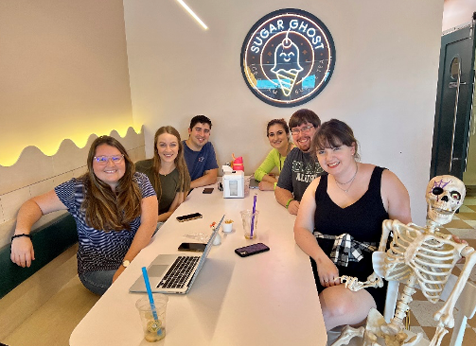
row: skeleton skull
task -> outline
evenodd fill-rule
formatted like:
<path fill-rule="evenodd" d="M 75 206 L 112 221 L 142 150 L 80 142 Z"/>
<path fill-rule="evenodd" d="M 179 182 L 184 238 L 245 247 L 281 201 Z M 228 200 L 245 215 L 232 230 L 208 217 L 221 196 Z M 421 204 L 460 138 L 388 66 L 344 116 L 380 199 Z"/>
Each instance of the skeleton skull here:
<path fill-rule="evenodd" d="M 428 205 L 427 219 L 431 220 L 440 225 L 443 225 L 449 223 L 457 209 L 462 205 L 465 197 L 466 191 L 464 183 L 456 177 L 448 175 L 444 175 L 442 176 L 437 176 L 430 180 L 429 184 L 427 186 L 426 198 Z"/>

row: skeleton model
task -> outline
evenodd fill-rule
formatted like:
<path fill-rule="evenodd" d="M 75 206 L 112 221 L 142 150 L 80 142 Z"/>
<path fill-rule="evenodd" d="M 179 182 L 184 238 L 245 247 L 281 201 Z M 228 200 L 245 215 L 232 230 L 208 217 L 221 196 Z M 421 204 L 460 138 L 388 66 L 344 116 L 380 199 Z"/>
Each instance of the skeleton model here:
<path fill-rule="evenodd" d="M 405 225 L 397 220 L 385 220 L 382 226 L 383 230 L 379 250 L 384 256 L 383 270 L 385 280 L 405 283 L 398 299 L 396 311 L 391 321 L 388 325 L 380 313 L 375 310 L 371 310 L 367 319 L 367 325 L 358 329 L 347 326 L 333 346 L 346 344 L 355 336 L 363 337 L 363 346 L 372 346 L 379 345 L 376 338 L 384 339 L 387 346 L 400 345 L 410 346 L 417 344 L 422 337 L 421 333 L 405 342 L 407 337 L 404 331 L 403 319 L 409 309 L 409 305 L 418 285 L 426 298 L 433 303 L 437 302 L 450 275 L 455 265 L 461 257 L 466 257 L 466 263 L 449 297 L 441 309 L 435 313 L 434 318 L 438 325 L 434 336 L 431 341 L 430 346 L 439 346 L 444 335 L 448 332 L 445 327 L 453 328 L 454 324 L 453 310 L 456 302 L 464 287 L 476 260 L 475 250 L 464 243 L 456 243 L 450 235 L 440 233 L 438 227 L 450 222 L 457 209 L 462 205 L 466 191 L 464 184 L 458 179 L 452 176 L 445 175 L 433 178 L 427 186 L 426 199 L 428 204 L 427 223 L 425 228 L 412 224 Z M 374 273 L 369 277 L 367 282 L 363 283 L 357 281 L 353 278 L 345 277 L 341 279 L 348 288 L 355 291 L 367 287 L 382 287 L 381 278 Z M 389 250 L 384 253 L 390 231 L 394 234 Z"/>

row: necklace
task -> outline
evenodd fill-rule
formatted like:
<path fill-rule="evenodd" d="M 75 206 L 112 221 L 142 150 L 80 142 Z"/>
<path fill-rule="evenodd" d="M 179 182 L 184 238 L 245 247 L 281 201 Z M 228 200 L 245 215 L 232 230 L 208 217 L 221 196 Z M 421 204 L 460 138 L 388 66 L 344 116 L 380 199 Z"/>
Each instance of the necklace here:
<path fill-rule="evenodd" d="M 347 193 L 351 187 L 353 182 L 355 179 L 358 172 L 358 165 L 356 162 L 356 171 L 352 178 L 348 181 L 344 183 L 341 183 L 339 182 L 334 178 L 337 187 L 344 192 Z M 343 189 L 340 185 L 345 185 L 349 184 L 350 182 L 350 184 L 347 189 Z"/>

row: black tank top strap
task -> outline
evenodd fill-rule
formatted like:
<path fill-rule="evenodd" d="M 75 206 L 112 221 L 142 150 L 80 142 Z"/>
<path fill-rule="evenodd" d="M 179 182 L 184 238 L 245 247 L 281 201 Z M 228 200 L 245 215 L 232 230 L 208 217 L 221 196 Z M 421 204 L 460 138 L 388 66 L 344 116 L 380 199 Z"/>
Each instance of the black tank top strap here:
<path fill-rule="evenodd" d="M 315 196 L 315 200 L 317 204 L 322 198 L 323 198 L 327 195 L 328 177 L 328 175 L 327 174 L 320 176 L 320 180 L 318 185 L 316 189 Z"/>
<path fill-rule="evenodd" d="M 369 184 L 368 191 L 377 191 L 380 195 L 381 182 L 382 174 L 383 172 L 386 168 L 375 166 L 374 170 L 373 170 Z"/>

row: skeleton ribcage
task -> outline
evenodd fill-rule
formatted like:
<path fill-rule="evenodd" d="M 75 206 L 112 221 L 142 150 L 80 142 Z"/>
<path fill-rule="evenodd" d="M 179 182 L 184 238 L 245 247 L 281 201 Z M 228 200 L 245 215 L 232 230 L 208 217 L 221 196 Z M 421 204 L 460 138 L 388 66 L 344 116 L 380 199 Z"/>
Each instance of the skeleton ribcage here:
<path fill-rule="evenodd" d="M 423 234 L 416 230 L 407 228 L 403 229 L 393 230 L 394 238 L 387 253 L 387 257 L 385 260 L 385 279 L 403 282 L 407 280 L 411 275 L 415 275 L 418 283 L 422 292 L 427 299 L 433 303 L 437 302 L 452 270 L 456 261 L 457 251 L 452 244 L 444 239 L 439 238 L 431 234 Z"/>

